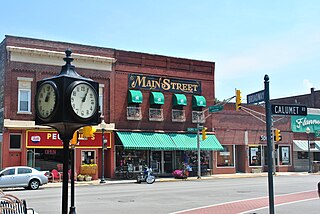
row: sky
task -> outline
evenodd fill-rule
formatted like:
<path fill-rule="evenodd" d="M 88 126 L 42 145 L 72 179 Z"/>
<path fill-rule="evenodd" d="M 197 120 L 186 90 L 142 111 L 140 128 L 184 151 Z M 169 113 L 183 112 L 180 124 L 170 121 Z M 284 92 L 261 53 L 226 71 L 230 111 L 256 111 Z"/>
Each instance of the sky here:
<path fill-rule="evenodd" d="M 51 1 L 35 0 L 23 1 L 13 0 L 9 1 L 0 0 L 1 11 L 0 16 L 0 42 L 8 35 L 26 37 L 48 40 L 74 43 L 161 55 L 215 62 L 215 97 L 220 100 L 227 99 L 235 95 L 235 89 L 241 90 L 242 101 L 246 103 L 246 95 L 259 91 L 264 89 L 264 76 L 268 75 L 270 79 L 270 99 L 306 94 L 309 94 L 312 87 L 319 91 L 320 85 L 319 65 L 320 59 L 320 1 L 314 0 L 219 0 L 121 0 L 114 1 L 108 0 L 71 0 L 65 1 L 59 0 Z"/>

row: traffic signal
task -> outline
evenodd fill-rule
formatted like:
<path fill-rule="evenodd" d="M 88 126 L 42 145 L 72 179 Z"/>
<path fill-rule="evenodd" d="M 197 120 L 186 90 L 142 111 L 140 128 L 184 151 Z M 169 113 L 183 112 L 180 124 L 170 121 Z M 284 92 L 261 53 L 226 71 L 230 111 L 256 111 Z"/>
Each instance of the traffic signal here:
<path fill-rule="evenodd" d="M 92 137 L 94 137 L 94 133 L 96 132 L 95 128 L 94 128 L 91 126 L 86 126 L 84 127 L 83 128 L 83 137 L 87 138 Z"/>
<path fill-rule="evenodd" d="M 78 131 L 75 131 L 73 135 L 73 137 L 70 141 L 71 146 L 72 145 L 76 145 L 78 140 Z"/>
<path fill-rule="evenodd" d="M 242 109 L 241 108 L 241 101 L 242 103 L 241 96 L 241 91 L 240 90 L 236 90 L 236 110 Z"/>
<path fill-rule="evenodd" d="M 275 129 L 274 132 L 274 141 L 277 141 L 278 142 L 282 140 L 281 131 L 279 129 Z"/>
<path fill-rule="evenodd" d="M 207 139 L 208 137 L 207 138 L 207 134 L 206 130 L 207 132 L 207 127 L 203 127 L 202 132 L 202 139 L 203 141 Z"/>

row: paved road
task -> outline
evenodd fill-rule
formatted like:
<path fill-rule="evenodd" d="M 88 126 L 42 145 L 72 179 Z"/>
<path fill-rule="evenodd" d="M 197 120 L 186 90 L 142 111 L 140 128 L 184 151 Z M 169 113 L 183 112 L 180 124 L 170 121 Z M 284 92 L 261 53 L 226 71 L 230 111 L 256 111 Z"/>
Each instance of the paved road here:
<path fill-rule="evenodd" d="M 153 213 L 157 214 L 172 213 L 187 210 L 194 210 L 190 213 L 212 213 L 212 211 L 206 212 L 203 210 L 199 212 L 199 207 L 210 208 L 225 204 L 224 210 L 228 213 L 268 213 L 268 209 L 263 207 L 267 206 L 268 197 L 267 177 L 258 177 L 254 178 L 220 179 L 183 181 L 175 182 L 157 182 L 152 185 L 131 183 L 111 185 L 98 185 L 78 186 L 76 189 L 76 214 L 89 213 Z M 307 175 L 277 176 L 274 178 L 276 201 L 283 204 L 276 207 L 276 213 L 319 213 L 320 207 L 320 199 L 315 199 L 300 201 L 303 198 L 313 198 L 316 191 L 316 185 L 320 180 L 320 175 Z M 44 187 L 37 191 L 6 191 L 6 193 L 11 193 L 27 200 L 28 205 L 36 210 L 39 214 L 46 213 L 46 214 L 61 213 L 61 188 L 50 188 Z M 247 209 L 232 208 L 236 203 L 247 206 Z M 294 203 L 287 200 L 293 196 L 296 198 Z M 262 204 L 258 208 L 256 204 Z M 301 197 L 301 192 L 305 192 Z M 222 213 L 221 211 L 213 213 Z"/>

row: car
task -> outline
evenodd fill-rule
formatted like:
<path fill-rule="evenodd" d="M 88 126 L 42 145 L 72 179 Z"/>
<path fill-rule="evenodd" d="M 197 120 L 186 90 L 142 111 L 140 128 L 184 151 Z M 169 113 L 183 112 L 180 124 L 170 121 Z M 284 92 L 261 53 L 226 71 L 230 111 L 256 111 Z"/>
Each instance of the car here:
<path fill-rule="evenodd" d="M 23 187 L 26 189 L 36 190 L 37 189 L 41 186 L 48 183 L 48 177 L 46 176 L 46 172 L 42 172 L 30 167 L 26 166 L 15 166 L 13 167 L 8 167 L 0 170 L 0 188 L 8 188 Z"/>

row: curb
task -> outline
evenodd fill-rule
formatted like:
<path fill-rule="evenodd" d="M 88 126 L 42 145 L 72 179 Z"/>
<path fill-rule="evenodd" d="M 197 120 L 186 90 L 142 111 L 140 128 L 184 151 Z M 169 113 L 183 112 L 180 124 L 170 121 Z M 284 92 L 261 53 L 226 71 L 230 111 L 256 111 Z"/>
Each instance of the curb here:
<path fill-rule="evenodd" d="M 196 181 L 216 179 L 227 179 L 246 178 L 263 177 L 267 177 L 269 173 L 239 173 L 237 174 L 219 174 L 208 176 L 201 177 L 199 180 L 197 177 L 190 177 L 186 179 L 164 178 L 160 178 L 156 179 L 156 182 L 171 182 L 192 181 Z M 75 181 L 75 186 L 82 186 L 97 185 L 95 186 L 102 185 L 121 184 L 136 183 L 136 180 L 108 180 L 107 179 L 105 183 L 100 183 L 100 180 L 95 180 L 91 181 Z M 310 173 L 304 172 L 278 172 L 273 175 L 276 176 L 291 176 L 295 175 L 304 176 L 310 175 Z M 58 187 L 62 187 L 62 182 L 58 182 L 54 183 L 49 183 L 43 186 L 44 187 L 49 188 Z M 316 175 L 320 174 L 320 173 L 311 173 Z M 70 186 L 70 181 L 68 185 Z"/>

